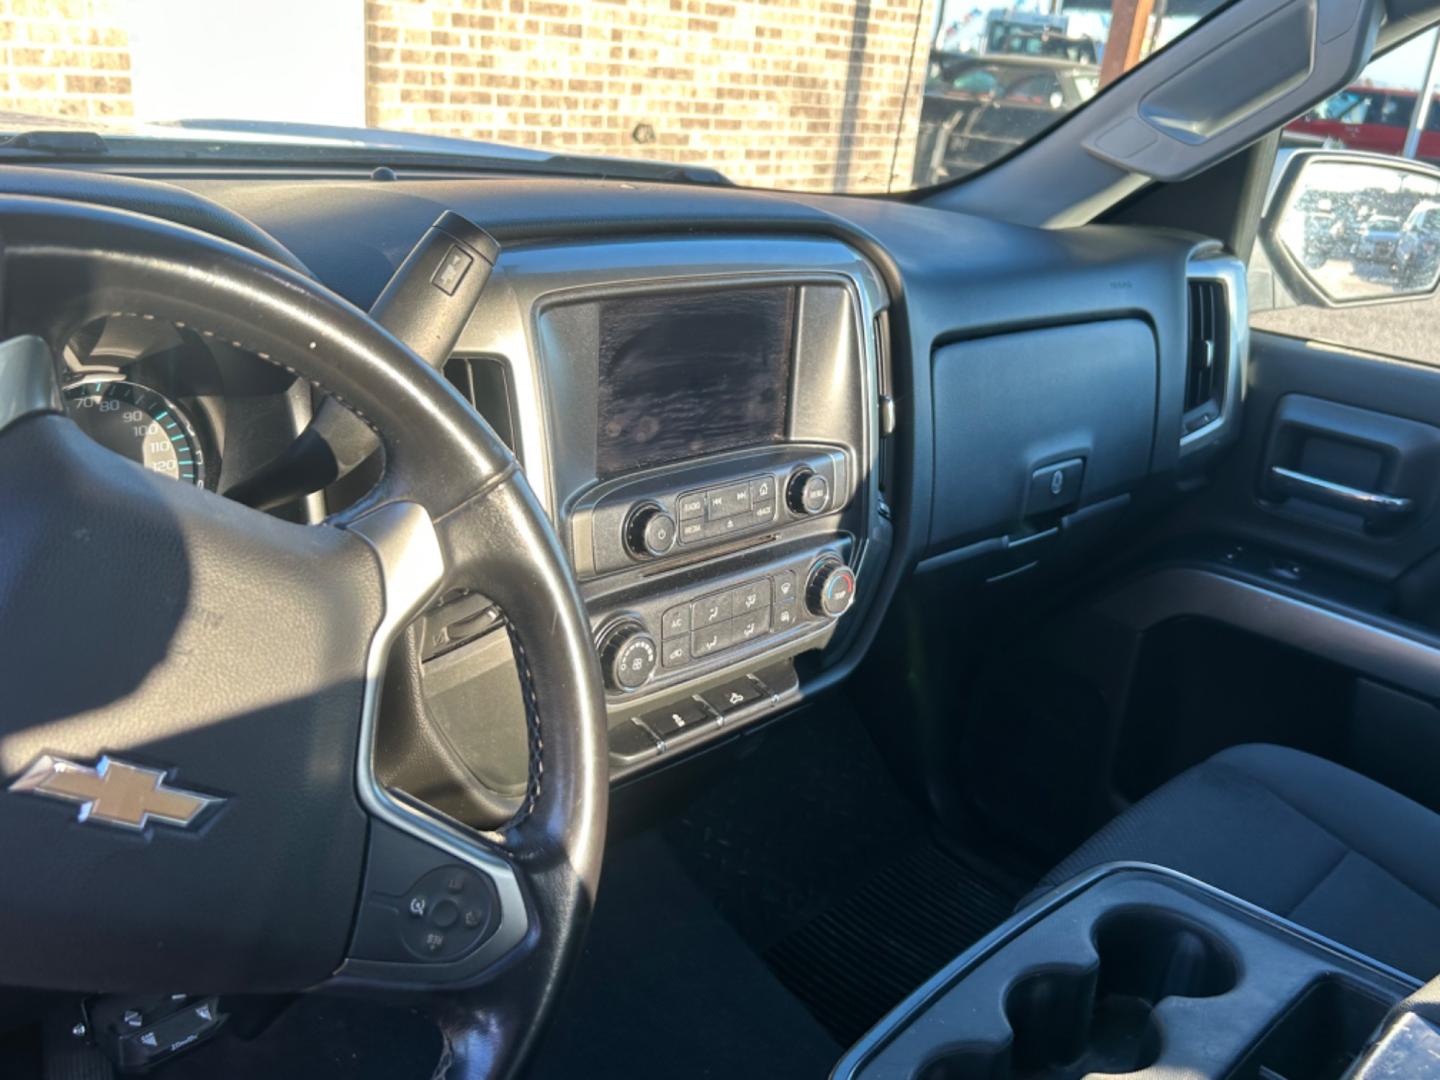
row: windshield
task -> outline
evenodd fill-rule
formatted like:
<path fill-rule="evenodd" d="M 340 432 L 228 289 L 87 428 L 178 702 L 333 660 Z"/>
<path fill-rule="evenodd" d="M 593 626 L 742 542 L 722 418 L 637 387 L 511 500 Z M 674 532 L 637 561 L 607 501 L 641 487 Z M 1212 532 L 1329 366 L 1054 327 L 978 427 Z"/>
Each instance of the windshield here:
<path fill-rule="evenodd" d="M 72 136 L 11 140 L 10 154 L 242 160 L 316 159 L 322 150 L 398 167 L 416 155 L 523 171 L 562 164 L 567 172 L 635 176 L 640 162 L 666 163 L 665 178 L 808 191 L 895 192 L 955 179 L 1012 153 L 1219 7 L 1224 0 L 1112 0 L 1033 0 L 988 8 L 957 0 L 253 0 L 32 0 L 6 17 L 0 128 L 11 134 L 69 128 Z"/>

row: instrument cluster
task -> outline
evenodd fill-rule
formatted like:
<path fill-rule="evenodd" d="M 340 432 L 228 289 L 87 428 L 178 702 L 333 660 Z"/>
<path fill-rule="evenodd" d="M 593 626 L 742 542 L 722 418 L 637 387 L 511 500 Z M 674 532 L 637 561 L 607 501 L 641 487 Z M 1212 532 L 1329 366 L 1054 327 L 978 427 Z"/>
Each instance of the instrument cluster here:
<path fill-rule="evenodd" d="M 309 389 L 287 372 L 235 347 L 207 339 L 188 329 L 137 316 L 111 315 L 81 327 L 63 347 L 63 392 L 67 414 L 97 443 L 155 474 L 221 493 L 285 449 L 309 416 Z"/>

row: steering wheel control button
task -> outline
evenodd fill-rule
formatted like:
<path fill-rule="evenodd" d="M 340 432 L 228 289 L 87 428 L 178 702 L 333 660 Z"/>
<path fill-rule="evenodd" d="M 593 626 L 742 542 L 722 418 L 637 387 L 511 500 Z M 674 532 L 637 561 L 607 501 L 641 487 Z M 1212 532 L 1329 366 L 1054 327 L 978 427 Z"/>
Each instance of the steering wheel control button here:
<path fill-rule="evenodd" d="M 409 892 L 405 907 L 407 917 L 402 921 L 401 940 L 410 953 L 425 960 L 446 960 L 458 958 L 479 945 L 491 925 L 496 905 L 489 884 L 477 872 L 461 867 L 442 867 L 428 873 L 416 882 Z"/>
<path fill-rule="evenodd" d="M 660 650 L 654 638 L 635 620 L 627 620 L 610 628 L 602 635 L 599 649 L 602 667 L 611 690 L 626 692 L 636 690 L 646 683 L 658 665 Z"/>
<path fill-rule="evenodd" d="M 787 505 L 793 513 L 803 516 L 811 516 L 823 513 L 830 505 L 830 483 L 826 478 L 807 467 L 799 469 L 792 475 L 787 486 L 786 499 Z"/>
<path fill-rule="evenodd" d="M 626 545 L 631 554 L 639 558 L 656 558 L 666 554 L 675 546 L 677 535 L 677 524 L 674 518 L 657 505 L 647 505 L 639 508 L 632 513 L 626 526 Z"/>
<path fill-rule="evenodd" d="M 813 615 L 833 618 L 844 614 L 853 603 L 856 585 L 854 571 L 835 558 L 819 562 L 811 571 L 806 592 L 806 606 Z"/>
<path fill-rule="evenodd" d="M 728 716 L 761 699 L 763 695 L 761 689 L 750 678 L 742 678 L 704 692 L 701 696 L 708 705 L 723 716 Z"/>
<path fill-rule="evenodd" d="M 430 917 L 430 921 L 436 926 L 442 929 L 447 929 L 455 924 L 460 918 L 460 910 L 458 906 L 453 900 L 447 898 L 441 900 L 436 903 Z"/>
<path fill-rule="evenodd" d="M 381 961 L 392 965 L 441 963 L 459 960 L 473 952 L 494 934 L 499 925 L 499 900 L 490 878 L 472 867 L 450 863 L 433 866 L 406 887 L 394 878 L 394 868 L 388 871 L 391 888 L 398 886 L 404 890 L 397 894 L 368 889 L 363 900 L 349 956 L 356 960 Z"/>

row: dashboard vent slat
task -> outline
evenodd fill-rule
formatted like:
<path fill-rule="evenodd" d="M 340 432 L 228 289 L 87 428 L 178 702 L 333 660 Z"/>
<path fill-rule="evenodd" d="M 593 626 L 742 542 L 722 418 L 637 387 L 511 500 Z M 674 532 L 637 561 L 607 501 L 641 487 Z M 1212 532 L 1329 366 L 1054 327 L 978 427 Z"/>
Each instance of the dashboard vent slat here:
<path fill-rule="evenodd" d="M 449 358 L 443 372 L 447 379 L 490 425 L 512 453 L 519 455 L 518 437 L 513 393 L 507 364 L 499 358 L 482 356 L 457 356 Z"/>
<path fill-rule="evenodd" d="M 1186 413 L 1216 402 L 1224 384 L 1225 348 L 1228 332 L 1224 285 L 1218 280 L 1192 279 L 1188 283 L 1189 315 L 1189 337 L 1187 355 L 1187 376 L 1184 408 Z"/>

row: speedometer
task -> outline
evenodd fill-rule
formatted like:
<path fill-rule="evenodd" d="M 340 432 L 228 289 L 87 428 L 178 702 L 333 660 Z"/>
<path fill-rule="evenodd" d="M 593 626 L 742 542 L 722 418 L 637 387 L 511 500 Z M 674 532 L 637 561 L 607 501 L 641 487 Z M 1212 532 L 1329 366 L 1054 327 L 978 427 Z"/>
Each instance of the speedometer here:
<path fill-rule="evenodd" d="M 166 397 L 140 384 L 122 380 L 91 380 L 70 385 L 65 392 L 66 405 L 70 414 L 84 431 L 97 442 L 155 472 L 198 486 L 205 486 L 206 464 L 202 446 L 194 425 L 181 409 Z"/>

